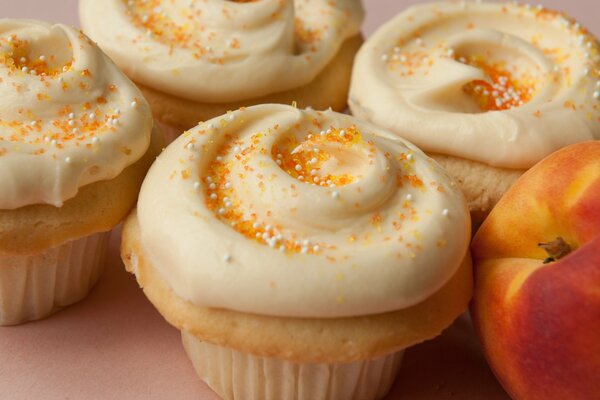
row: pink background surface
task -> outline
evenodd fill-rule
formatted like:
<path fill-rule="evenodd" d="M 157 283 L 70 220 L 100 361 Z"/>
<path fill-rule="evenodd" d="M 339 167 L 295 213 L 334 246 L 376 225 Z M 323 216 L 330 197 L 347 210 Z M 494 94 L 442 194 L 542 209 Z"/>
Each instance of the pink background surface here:
<path fill-rule="evenodd" d="M 87 299 L 47 319 L 16 327 L 0 328 L 0 398 L 10 400 L 33 399 L 57 400 L 72 399 L 191 399 L 214 400 L 219 399 L 197 377 L 182 348 L 178 331 L 166 323 L 145 298 L 132 276 L 126 273 L 118 257 L 118 234 L 113 237 L 105 274 Z M 508 399 L 487 367 L 466 318 L 461 318 L 439 338 L 407 350 L 401 371 L 388 399 Z M 2 17 L 25 17 L 77 24 L 77 0 L 0 0 Z M 594 0 L 548 1 L 543 2 L 546 6 L 567 11 L 596 34 L 600 35 L 600 2 Z M 368 34 L 384 21 L 414 1 L 388 0 L 364 0 L 368 15 L 364 31 Z"/>

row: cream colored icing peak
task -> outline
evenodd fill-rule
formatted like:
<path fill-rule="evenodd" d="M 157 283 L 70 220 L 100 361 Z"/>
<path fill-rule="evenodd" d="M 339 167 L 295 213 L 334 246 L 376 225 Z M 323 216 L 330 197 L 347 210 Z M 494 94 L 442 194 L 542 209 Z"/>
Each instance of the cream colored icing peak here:
<path fill-rule="evenodd" d="M 470 236 L 470 219 L 463 196 L 443 170 L 413 145 L 387 132 L 349 116 L 329 111 L 320 112 L 281 105 L 262 105 L 239 110 L 206 122 L 185 133 L 163 152 L 151 169 L 143 185 L 138 203 L 138 215 L 142 247 L 156 269 L 178 295 L 200 306 L 223 308 L 264 315 L 325 318 L 375 314 L 411 306 L 433 294 L 454 274 L 466 255 Z"/>
<path fill-rule="evenodd" d="M 571 143 L 600 138 L 600 56 L 597 40 L 578 24 L 563 15 L 540 7 L 503 3 L 480 3 L 455 1 L 418 5 L 404 11 L 383 26 L 367 41 L 357 56 L 351 86 L 349 104 L 353 114 L 387 128 L 410 140 L 427 152 L 456 156 L 495 166 L 522 169 L 528 168 L 552 152 Z"/>
<path fill-rule="evenodd" d="M 152 123 L 149 107 L 138 90 L 97 47 L 79 31 L 71 27 L 30 20 L 16 20 L 0 19 L 0 209 L 13 209 L 33 204 L 49 204 L 59 207 L 65 201 L 75 196 L 79 188 L 87 184 L 116 177 L 124 168 L 138 160 L 148 148 Z"/>
<path fill-rule="evenodd" d="M 333 58 L 345 40 L 359 33 L 363 12 L 360 0 L 260 0 L 249 2 L 214 0 L 145 0 L 80 0 L 80 17 L 83 28 L 123 69 L 135 81 L 167 93 L 192 100 L 214 103 L 238 101 L 296 88 L 311 82 Z"/>

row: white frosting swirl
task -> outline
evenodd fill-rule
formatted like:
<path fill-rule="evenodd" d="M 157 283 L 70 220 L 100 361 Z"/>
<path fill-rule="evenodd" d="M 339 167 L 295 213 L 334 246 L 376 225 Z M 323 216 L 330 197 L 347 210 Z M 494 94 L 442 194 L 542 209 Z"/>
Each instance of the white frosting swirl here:
<path fill-rule="evenodd" d="M 394 131 L 428 152 L 457 156 L 495 166 L 521 169 L 528 168 L 550 153 L 571 143 L 600 138 L 600 57 L 597 41 L 575 22 L 560 14 L 542 8 L 511 4 L 482 4 L 463 2 L 444 2 L 414 6 L 401 13 L 383 26 L 370 38 L 357 55 L 351 86 L 349 103 L 353 114 Z"/>
<path fill-rule="evenodd" d="M 244 109 L 213 119 L 185 133 L 161 154 L 151 169 L 143 185 L 138 204 L 141 245 L 154 266 L 178 295 L 200 306 L 223 308 L 265 315 L 303 317 L 341 317 L 373 314 L 409 307 L 425 299 L 445 284 L 458 268 L 467 252 L 470 235 L 470 218 L 463 196 L 440 167 L 412 144 L 344 114 L 303 110 L 283 105 L 262 105 Z"/>
<path fill-rule="evenodd" d="M 77 29 L 30 20 L 16 20 L 0 19 L 0 209 L 13 209 L 33 204 L 49 204 L 59 207 L 68 199 L 74 197 L 80 187 L 95 182 L 114 178 L 125 168 L 139 159 L 149 147 L 152 119 L 149 108 L 139 91 L 97 47 Z"/>
<path fill-rule="evenodd" d="M 248 2 L 215 0 L 80 0 L 80 19 L 84 31 L 99 44 L 132 79 L 145 85 L 182 98 L 213 103 L 238 101 L 296 88 L 311 82 L 333 58 L 345 40 L 359 33 L 363 13 L 360 0 L 257 0 Z"/>

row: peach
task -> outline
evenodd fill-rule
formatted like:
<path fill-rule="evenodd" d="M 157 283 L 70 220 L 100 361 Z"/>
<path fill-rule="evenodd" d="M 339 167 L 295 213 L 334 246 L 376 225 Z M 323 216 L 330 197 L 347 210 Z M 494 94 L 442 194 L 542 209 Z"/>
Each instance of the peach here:
<path fill-rule="evenodd" d="M 495 207 L 476 235 L 472 244 L 475 275 L 475 290 L 471 310 L 476 329 L 490 366 L 508 393 L 515 399 L 600 399 L 600 140 L 570 146 L 550 155 L 524 174 Z"/>

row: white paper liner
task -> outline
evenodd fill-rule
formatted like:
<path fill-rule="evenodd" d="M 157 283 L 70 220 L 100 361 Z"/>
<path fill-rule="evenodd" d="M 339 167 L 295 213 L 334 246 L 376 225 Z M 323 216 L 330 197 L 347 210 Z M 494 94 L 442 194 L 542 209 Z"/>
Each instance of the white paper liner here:
<path fill-rule="evenodd" d="M 84 298 L 97 281 L 102 271 L 110 235 L 110 231 L 95 234 L 68 242 L 61 245 L 33 255 L 0 255 L 0 325 L 13 325 L 43 318 L 59 310 Z"/>
<path fill-rule="evenodd" d="M 198 374 L 218 395 L 227 400 L 368 400 L 381 399 L 386 395 L 394 381 L 401 363 L 404 350 L 374 359 L 349 363 L 327 364 L 298 364 L 275 358 L 260 357 L 201 341 L 189 333 L 182 331 L 182 339 L 184 347 Z"/>

